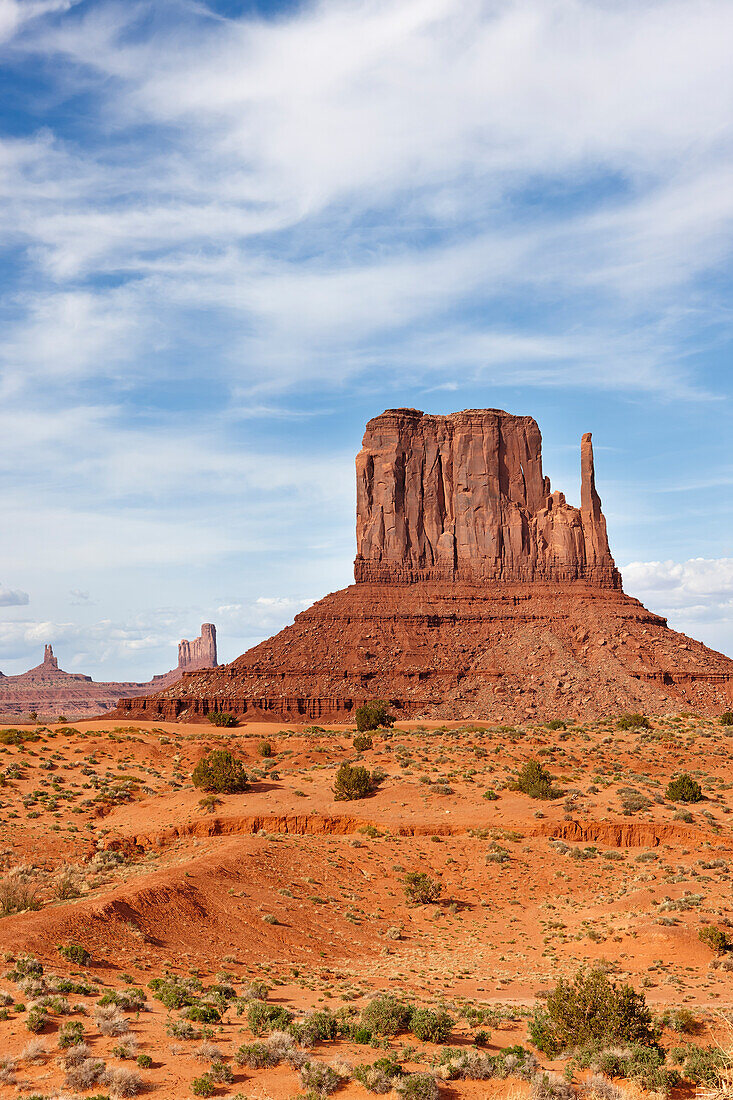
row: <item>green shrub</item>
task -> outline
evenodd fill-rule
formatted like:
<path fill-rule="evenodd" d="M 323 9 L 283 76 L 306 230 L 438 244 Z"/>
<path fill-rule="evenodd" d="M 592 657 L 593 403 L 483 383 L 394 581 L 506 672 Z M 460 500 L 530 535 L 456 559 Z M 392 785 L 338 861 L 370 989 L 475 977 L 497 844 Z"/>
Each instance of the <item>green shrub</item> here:
<path fill-rule="evenodd" d="M 42 1007 L 38 1006 L 34 1006 L 28 1010 L 25 1022 L 28 1030 L 34 1033 L 38 1033 L 43 1031 L 49 1022 L 48 1016 Z"/>
<path fill-rule="evenodd" d="M 213 1081 L 220 1083 L 232 1084 L 234 1078 L 232 1069 L 225 1063 L 219 1059 L 212 1062 L 209 1073 Z"/>
<path fill-rule="evenodd" d="M 443 1009 L 436 1011 L 425 1008 L 413 1009 L 410 1021 L 410 1030 L 418 1040 L 438 1044 L 444 1044 L 449 1038 L 455 1022 L 451 1016 Z"/>
<path fill-rule="evenodd" d="M 354 736 L 352 744 L 355 750 L 359 752 L 363 752 L 373 748 L 373 738 L 367 734 L 358 734 Z"/>
<path fill-rule="evenodd" d="M 334 796 L 336 801 L 361 799 L 367 796 L 372 790 L 372 775 L 365 767 L 358 765 L 353 766 L 345 763 L 340 766 L 337 772 L 333 788 Z"/>
<path fill-rule="evenodd" d="M 355 714 L 357 729 L 360 732 L 382 728 L 390 728 L 394 723 L 394 717 L 389 714 L 387 703 L 381 699 L 365 703 L 357 709 Z"/>
<path fill-rule="evenodd" d="M 405 1100 L 439 1100 L 439 1091 L 435 1079 L 430 1073 L 415 1073 L 401 1078 L 395 1086 L 397 1094 Z"/>
<path fill-rule="evenodd" d="M 213 726 L 230 728 L 238 726 L 238 719 L 232 714 L 228 712 L 213 712 L 208 714 L 208 719 Z"/>
<path fill-rule="evenodd" d="M 221 1013 L 214 1005 L 206 1004 L 195 1004 L 187 1007 L 183 1010 L 182 1015 L 184 1018 L 195 1022 L 207 1024 L 220 1022 L 221 1018 Z"/>
<path fill-rule="evenodd" d="M 530 1037 L 535 1046 L 552 1058 L 567 1050 L 571 1050 L 593 1043 L 615 1044 L 624 1043 L 636 1043 L 647 1046 L 655 1045 L 658 1036 L 643 994 L 636 993 L 630 985 L 613 983 L 603 969 L 597 968 L 586 971 L 581 968 L 571 982 L 562 978 L 548 996 L 546 1008 L 535 1012 L 529 1026 Z"/>
<path fill-rule="evenodd" d="M 191 1090 L 194 1095 L 204 1097 L 210 1097 L 216 1092 L 216 1086 L 210 1074 L 206 1073 L 197 1078 L 193 1078 L 191 1082 Z"/>
<path fill-rule="evenodd" d="M 485 790 L 482 797 L 489 801 L 494 801 L 498 800 L 499 796 L 493 789 L 489 788 L 490 789 Z"/>
<path fill-rule="evenodd" d="M 422 905 L 437 902 L 442 892 L 443 888 L 441 883 L 426 873 L 413 871 L 406 874 L 403 881 L 404 892 L 409 905 Z"/>
<path fill-rule="evenodd" d="M 58 945 L 57 949 L 62 956 L 69 961 L 83 967 L 88 966 L 91 961 L 91 953 L 85 948 L 78 944 L 72 943 L 67 945 Z"/>
<path fill-rule="evenodd" d="M 716 1046 L 710 1046 L 700 1047 L 694 1044 L 688 1044 L 683 1047 L 675 1048 L 670 1052 L 673 1062 L 682 1066 L 682 1073 L 685 1078 L 695 1084 L 712 1085 L 718 1081 L 722 1073 L 731 1068 L 731 1060 L 724 1050 Z"/>
<path fill-rule="evenodd" d="M 286 1030 L 293 1020 L 292 1014 L 282 1006 L 268 1004 L 261 1001 L 251 1001 L 247 1008 L 247 1018 L 250 1029 L 254 1035 L 259 1037 L 275 1030 Z"/>
<path fill-rule="evenodd" d="M 409 1002 L 405 1002 L 393 994 L 385 994 L 375 997 L 361 1012 L 361 1025 L 375 1034 L 383 1036 L 393 1036 L 408 1029 L 413 1010 Z"/>
<path fill-rule="evenodd" d="M 300 1068 L 300 1080 L 303 1087 L 319 1097 L 324 1097 L 335 1091 L 340 1085 L 342 1080 L 339 1074 L 330 1066 L 324 1063 L 314 1061 L 304 1063 Z"/>
<path fill-rule="evenodd" d="M 733 726 L 733 711 L 728 711 L 723 713 L 720 717 L 720 721 L 721 725 L 726 726 Z"/>
<path fill-rule="evenodd" d="M 731 942 L 727 934 L 715 925 L 706 925 L 698 929 L 698 937 L 700 941 L 713 950 L 716 955 L 724 955 L 731 947 Z"/>
<path fill-rule="evenodd" d="M 208 792 L 225 793 L 234 793 L 246 790 L 248 785 L 248 777 L 242 763 L 226 750 L 212 750 L 197 763 L 192 774 L 192 781 L 195 786 Z"/>
<path fill-rule="evenodd" d="M 553 719 L 546 722 L 545 727 L 549 730 L 553 731 L 560 730 L 564 730 L 567 728 L 567 724 L 563 720 L 557 719 Z"/>
<path fill-rule="evenodd" d="M 201 982 L 196 979 L 187 979 L 174 976 L 167 978 L 155 978 L 150 981 L 149 986 L 156 1000 L 160 1001 L 166 1008 L 177 1010 L 189 1005 L 193 1005 L 197 1000 L 196 994 L 201 988 Z"/>
<path fill-rule="evenodd" d="M 605 1076 L 632 1080 L 648 1092 L 653 1092 L 663 1096 L 673 1087 L 679 1083 L 679 1075 L 676 1071 L 665 1066 L 665 1053 L 657 1046 L 646 1046 L 637 1043 L 626 1046 L 591 1052 L 590 1056 L 583 1060 L 575 1060 L 581 1064 L 590 1065 Z"/>
<path fill-rule="evenodd" d="M 678 1033 L 691 1034 L 698 1030 L 699 1024 L 698 1019 L 689 1009 L 682 1008 L 665 1011 L 661 1018 L 663 1024 Z"/>
<path fill-rule="evenodd" d="M 257 750 L 259 755 L 264 758 L 269 758 L 273 756 L 274 750 L 271 742 L 265 740 L 260 742 Z"/>
<path fill-rule="evenodd" d="M 279 1064 L 280 1058 L 279 1053 L 266 1042 L 256 1042 L 240 1045 L 235 1055 L 235 1059 L 238 1065 L 243 1065 L 253 1068 L 269 1068 Z"/>
<path fill-rule="evenodd" d="M 534 799 L 549 800 L 556 798 L 559 793 L 552 786 L 552 777 L 539 761 L 531 759 L 525 762 L 520 770 L 516 783 L 516 789 Z"/>
<path fill-rule="evenodd" d="M 139 1068 L 147 1069 L 152 1067 L 153 1061 L 151 1056 L 143 1053 L 137 1056 L 136 1063 Z"/>
<path fill-rule="evenodd" d="M 700 784 L 685 773 L 674 778 L 668 783 L 665 793 L 666 798 L 675 801 L 687 803 L 695 803 L 703 800 L 703 794 Z"/>
<path fill-rule="evenodd" d="M 293 1022 L 288 1030 L 301 1045 L 310 1046 L 318 1042 L 334 1040 L 338 1036 L 339 1027 L 337 1018 L 327 1009 L 322 1011 L 315 1011 L 310 1013 L 301 1021 Z"/>
<path fill-rule="evenodd" d="M 652 728 L 648 718 L 642 714 L 637 712 L 632 712 L 620 716 L 617 722 L 617 728 L 621 730 L 646 729 Z"/>
<path fill-rule="evenodd" d="M 61 1026 L 58 1033 L 58 1045 L 63 1049 L 83 1043 L 84 1039 L 83 1024 L 79 1021 L 66 1021 Z"/>

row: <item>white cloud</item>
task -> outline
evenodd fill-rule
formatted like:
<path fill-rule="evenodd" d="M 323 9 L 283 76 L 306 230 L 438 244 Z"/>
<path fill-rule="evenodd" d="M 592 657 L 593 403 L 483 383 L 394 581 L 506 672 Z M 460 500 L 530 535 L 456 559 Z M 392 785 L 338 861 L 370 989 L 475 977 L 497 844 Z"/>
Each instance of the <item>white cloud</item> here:
<path fill-rule="evenodd" d="M 23 591 L 10 589 L 0 584 L 0 606 L 21 606 L 28 605 L 29 601 L 29 595 Z"/>
<path fill-rule="evenodd" d="M 733 558 L 708 559 L 694 558 L 683 562 L 667 561 L 631 562 L 622 569 L 625 590 L 643 601 L 652 610 L 669 618 L 670 625 L 733 654 Z"/>

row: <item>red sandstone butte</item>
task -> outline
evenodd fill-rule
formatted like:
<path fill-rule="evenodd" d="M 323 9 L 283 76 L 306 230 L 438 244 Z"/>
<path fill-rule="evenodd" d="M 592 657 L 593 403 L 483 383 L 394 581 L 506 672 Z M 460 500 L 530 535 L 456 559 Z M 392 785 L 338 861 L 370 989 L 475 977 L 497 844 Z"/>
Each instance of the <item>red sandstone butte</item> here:
<path fill-rule="evenodd" d="M 328 596 L 297 616 L 293 624 L 225 666 L 208 671 L 184 671 L 180 681 L 153 695 L 120 700 L 119 717 L 201 720 L 213 711 L 296 722 L 349 720 L 361 701 L 378 697 L 388 699 L 400 716 L 535 722 L 555 717 L 584 719 L 636 709 L 657 713 L 691 707 L 710 714 L 728 708 L 733 700 L 733 660 L 669 629 L 665 620 L 625 594 L 610 549 L 595 476 L 591 435 L 581 442 L 581 507 L 572 507 L 542 473 L 541 434 L 534 419 L 491 409 L 432 416 L 410 409 L 395 409 L 369 421 L 357 462 L 357 550 L 354 585 Z"/>
<path fill-rule="evenodd" d="M 216 631 L 213 624 L 202 624 L 201 636 L 190 642 L 184 638 L 179 644 L 179 660 L 176 668 L 165 674 L 155 676 L 147 683 L 125 682 L 94 682 L 89 676 L 65 672 L 59 666 L 50 644 L 45 645 L 43 662 L 21 675 L 0 677 L 0 716 L 19 719 L 33 711 L 48 718 L 62 714 L 69 719 L 88 717 L 113 709 L 122 695 L 131 697 L 162 689 L 177 682 L 185 670 L 212 668 L 217 666 Z"/>

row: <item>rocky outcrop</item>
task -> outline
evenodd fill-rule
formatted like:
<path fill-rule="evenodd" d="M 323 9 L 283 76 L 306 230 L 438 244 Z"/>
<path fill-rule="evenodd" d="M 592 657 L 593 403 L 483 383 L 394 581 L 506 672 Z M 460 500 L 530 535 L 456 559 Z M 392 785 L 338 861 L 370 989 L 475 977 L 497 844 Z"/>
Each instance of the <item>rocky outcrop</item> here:
<path fill-rule="evenodd" d="M 203 623 L 201 636 L 192 642 L 184 639 L 179 645 L 179 665 L 166 674 L 155 676 L 149 682 L 94 682 L 90 676 L 69 673 L 59 668 L 52 646 L 45 644 L 43 662 L 21 675 L 1 677 L 0 685 L 0 719 L 20 719 L 33 712 L 51 719 L 63 714 L 70 720 L 104 713 L 114 708 L 122 696 L 132 698 L 170 687 L 178 681 L 186 670 L 214 668 L 217 662 L 215 625 Z"/>
<path fill-rule="evenodd" d="M 409 583 L 424 580 L 497 581 L 516 582 L 584 580 L 599 586 L 620 587 L 620 578 L 611 556 L 600 501 L 595 486 L 591 435 L 585 435 L 582 444 L 582 508 L 571 507 L 561 492 L 552 492 L 549 479 L 542 473 L 541 434 L 534 419 L 497 410 L 469 410 L 447 416 L 430 416 L 413 409 L 390 410 L 369 421 L 357 462 L 357 553 L 354 578 L 358 582 Z"/>
<path fill-rule="evenodd" d="M 182 670 L 192 670 L 218 667 L 217 654 L 216 631 L 215 624 L 205 623 L 201 626 L 201 635 L 192 641 L 183 638 L 179 644 L 178 651 L 179 655 L 178 668 Z"/>
<path fill-rule="evenodd" d="M 630 710 L 657 712 L 692 708 L 711 713 L 730 708 L 733 701 L 733 660 L 669 629 L 666 621 L 623 593 L 610 550 L 595 477 L 591 434 L 581 440 L 581 504 L 577 509 L 551 488 L 542 470 L 541 439 L 536 421 L 495 410 L 472 410 L 441 418 L 399 408 L 370 420 L 357 461 L 357 552 L 354 585 L 328 596 L 297 616 L 294 623 L 225 666 L 208 671 L 185 671 L 179 682 L 154 695 L 121 700 L 116 713 L 122 718 L 203 720 L 214 711 L 228 711 L 246 718 L 298 722 L 349 721 L 365 699 L 386 698 L 400 716 L 474 719 L 499 723 L 553 718 L 586 719 Z"/>

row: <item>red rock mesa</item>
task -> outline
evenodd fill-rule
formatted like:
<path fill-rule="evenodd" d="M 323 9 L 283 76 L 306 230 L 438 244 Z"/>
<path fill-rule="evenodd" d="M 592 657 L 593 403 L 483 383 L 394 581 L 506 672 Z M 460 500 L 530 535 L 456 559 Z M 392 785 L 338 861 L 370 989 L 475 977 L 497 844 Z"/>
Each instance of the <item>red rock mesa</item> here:
<path fill-rule="evenodd" d="M 395 409 L 369 421 L 357 462 L 357 545 L 355 584 L 316 603 L 276 636 L 254 647 L 230 664 L 208 671 L 184 671 L 180 681 L 151 696 L 122 699 L 117 714 L 129 717 L 203 719 L 212 711 L 229 711 L 241 716 L 292 721 L 344 721 L 365 698 L 387 698 L 400 715 L 484 720 L 497 722 L 589 717 L 638 709 L 656 712 L 692 707 L 711 713 L 731 706 L 732 660 L 668 628 L 667 622 L 624 593 L 611 553 L 595 479 L 591 435 L 581 440 L 581 508 L 571 506 L 542 473 L 541 434 L 534 419 L 489 409 L 434 416 L 410 409 Z"/>

